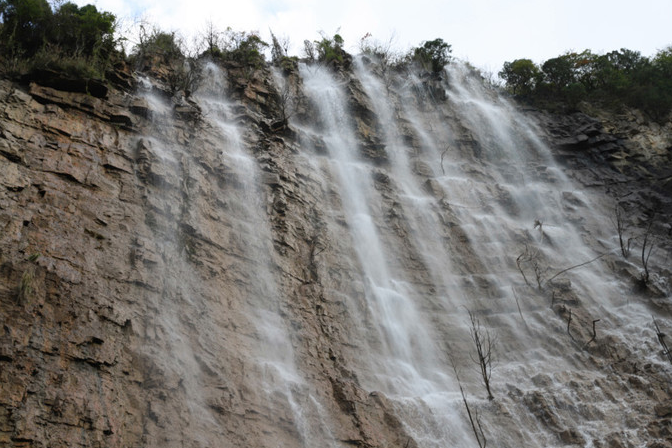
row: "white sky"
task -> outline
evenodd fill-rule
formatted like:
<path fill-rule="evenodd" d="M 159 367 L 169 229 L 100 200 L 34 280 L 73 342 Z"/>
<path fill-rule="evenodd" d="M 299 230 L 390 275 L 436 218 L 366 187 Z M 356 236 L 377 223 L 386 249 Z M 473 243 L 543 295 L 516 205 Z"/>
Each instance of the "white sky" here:
<path fill-rule="evenodd" d="M 626 48 L 651 56 L 661 49 L 672 45 L 672 0 L 405 0 L 234 0 L 74 0 L 79 5 L 93 3 L 100 9 L 113 13 L 127 25 L 141 17 L 165 31 L 177 31 L 185 37 L 197 35 L 209 20 L 220 30 L 230 27 L 237 31 L 258 31 L 263 39 L 270 42 L 270 28 L 277 37 L 289 37 L 295 54 L 300 56 L 304 39 L 317 40 L 321 30 L 331 37 L 339 27 L 348 52 L 357 53 L 359 40 L 367 33 L 382 42 L 395 35 L 394 48 L 404 51 L 425 41 L 440 38 L 452 45 L 453 55 L 489 71 L 498 72 L 504 62 L 526 57 L 539 63 L 570 50 L 589 49 L 597 53 Z"/>

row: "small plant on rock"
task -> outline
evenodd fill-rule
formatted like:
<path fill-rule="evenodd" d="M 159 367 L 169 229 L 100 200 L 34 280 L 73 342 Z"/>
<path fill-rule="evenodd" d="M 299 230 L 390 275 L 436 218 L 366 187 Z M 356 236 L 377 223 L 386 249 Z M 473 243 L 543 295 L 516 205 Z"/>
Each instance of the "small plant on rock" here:
<path fill-rule="evenodd" d="M 35 272 L 33 267 L 31 266 L 23 272 L 22 276 L 19 283 L 18 290 L 17 299 L 22 302 L 29 298 L 33 292 L 33 283 Z"/>

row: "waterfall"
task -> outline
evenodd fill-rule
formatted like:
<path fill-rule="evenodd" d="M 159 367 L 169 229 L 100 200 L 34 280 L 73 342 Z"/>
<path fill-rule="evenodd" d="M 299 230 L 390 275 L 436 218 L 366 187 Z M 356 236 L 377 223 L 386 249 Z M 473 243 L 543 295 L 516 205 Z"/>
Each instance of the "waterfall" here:
<path fill-rule="evenodd" d="M 261 386 L 263 393 L 260 406 L 269 412 L 286 414 L 297 436 L 300 446 L 309 447 L 317 445 L 329 446 L 333 443 L 328 423 L 324 421 L 322 406 L 296 366 L 294 352 L 287 322 L 283 317 L 283 299 L 280 295 L 274 272 L 273 258 L 268 256 L 273 250 L 270 226 L 266 213 L 265 199 L 260 187 L 260 172 L 253 154 L 247 152 L 242 128 L 237 121 L 239 117 L 234 104 L 225 97 L 228 88 L 224 73 L 216 64 L 208 63 L 205 67 L 204 83 L 196 96 L 207 124 L 213 128 L 216 148 L 220 149 L 219 156 L 238 193 L 221 200 L 228 200 L 229 218 L 236 222 L 233 239 L 239 243 L 246 259 L 252 262 L 253 269 L 252 280 L 244 298 L 246 316 L 253 329 L 251 333 L 246 335 L 246 343 L 254 370 L 259 370 L 261 384 L 249 383 L 250 390 Z M 268 442 L 256 441 L 263 444 Z"/>
<path fill-rule="evenodd" d="M 459 394 L 458 371 L 472 406 L 480 410 L 485 433 L 498 436 L 499 446 L 514 446 L 519 443 L 555 445 L 555 436 L 542 424 L 525 421 L 526 408 L 514 396 L 534 396 L 543 377 L 559 404 L 545 403 L 558 418 L 554 424 L 587 441 L 601 437 L 595 415 L 625 412 L 621 406 L 608 400 L 598 384 L 609 376 L 580 367 L 565 345 L 549 335 L 549 326 L 562 335 L 562 321 L 553 316 L 555 308 L 566 314 L 572 305 L 541 303 L 529 291 L 538 287 L 566 288 L 569 284 L 585 304 L 581 345 L 589 339 L 591 319 L 604 323 L 607 336 L 627 316 L 631 326 L 647 325 L 647 308 L 621 300 L 626 285 L 614 278 L 600 257 L 617 252 L 612 233 L 598 222 L 609 211 L 572 183 L 557 165 L 534 124 L 463 64 L 448 65 L 442 79 L 431 86 L 411 72 L 404 77 L 378 71 L 375 63 L 359 56 L 354 62 L 353 78 L 338 77 L 323 67 L 302 65 L 300 71 L 305 94 L 315 110 L 315 127 L 294 123 L 304 137 L 304 148 L 316 141 L 327 150 L 316 162 L 338 186 L 339 208 L 331 214 L 345 219 L 360 271 L 363 297 L 349 297 L 348 304 L 364 299 L 367 312 L 359 365 L 355 367 L 367 389 L 382 392 L 392 400 L 406 430 L 420 446 L 472 445 L 474 441 Z M 467 373 L 474 368 L 468 310 L 497 337 L 497 360 L 492 376 L 499 405 L 510 411 L 504 418 L 482 399 L 484 393 L 479 379 Z M 585 379 L 587 388 L 600 398 L 580 412 L 592 418 L 577 423 L 563 403 L 571 402 L 571 395 L 564 391 L 563 378 L 577 370 Z M 385 168 L 362 154 L 363 136 L 374 133 L 385 151 Z M 352 95 L 373 117 L 368 122 L 351 114 Z M 594 229 L 592 244 L 586 240 L 584 225 Z M 555 274 L 586 262 L 563 278 Z M 496 428 L 503 424 L 510 429 L 504 435 Z M 400 245 L 410 252 L 400 254 Z"/>
<path fill-rule="evenodd" d="M 163 188 L 157 197 L 147 196 L 147 210 L 159 218 L 153 242 L 166 267 L 159 274 L 164 298 L 151 304 L 157 320 L 146 331 L 162 343 L 146 350 L 173 390 L 180 390 L 186 400 L 175 414 L 189 413 L 207 436 L 193 441 L 194 446 L 341 446 L 371 443 L 371 434 L 381 434 L 381 445 L 417 447 L 477 446 L 484 435 L 490 447 L 559 446 L 572 443 L 600 447 L 611 433 L 633 442 L 647 438 L 631 422 L 625 430 L 618 416 L 628 411 L 609 391 L 616 382 L 598 348 L 591 352 L 591 324 L 599 323 L 599 336 L 662 370 L 661 362 L 652 352 L 649 307 L 628 301 L 627 283 L 614 274 L 608 258 L 619 250 L 615 234 L 602 223 L 613 204 L 575 184 L 555 161 L 536 124 L 464 64 L 454 62 L 435 75 L 382 69 L 376 59 L 358 55 L 349 70 L 334 70 L 318 64 L 301 63 L 288 79 L 277 69 L 268 79 L 279 93 L 284 124 L 263 111 L 271 100 L 250 91 L 255 79 L 237 80 L 244 96 L 262 102 L 256 111 L 241 105 L 224 69 L 213 63 L 205 64 L 202 84 L 188 104 L 200 114 L 194 129 L 179 128 L 166 101 L 147 93 L 143 94 L 152 112 L 154 133 L 139 140 L 141 174 Z M 474 324 L 496 340 L 491 375 L 493 399 L 489 401 L 474 352 Z M 278 225 L 274 201 L 283 199 L 283 225 Z M 241 435 L 251 420 L 261 429 Z"/>
<path fill-rule="evenodd" d="M 151 131 L 136 140 L 137 173 L 157 190 L 147 189 L 144 193 L 145 223 L 151 231 L 151 238 L 137 238 L 134 243 L 133 281 L 146 284 L 159 294 L 145 294 L 147 311 L 139 331 L 144 335 L 141 363 L 149 390 L 156 390 L 163 399 L 156 398 L 147 405 L 155 417 L 149 420 L 158 425 L 148 424 L 144 442 L 149 445 L 170 443 L 174 435 L 161 430 L 160 415 L 166 415 L 178 432 L 185 432 L 189 426 L 194 425 L 190 432 L 198 434 L 186 443 L 208 445 L 212 439 L 223 437 L 224 433 L 208 405 L 208 390 L 203 386 L 204 372 L 204 352 L 213 341 L 204 341 L 203 335 L 216 333 L 217 324 L 207 311 L 209 305 L 186 254 L 184 236 L 178 223 L 185 218 L 184 185 L 189 169 L 184 148 L 176 142 L 180 123 L 173 111 L 171 100 L 155 91 L 153 83 L 148 78 L 141 78 L 139 97 L 146 101 L 148 115 L 151 120 Z M 181 402 L 176 408 L 163 409 L 160 403 L 165 400 L 165 394 L 180 398 Z M 195 335 L 184 316 L 199 320 L 202 333 Z M 188 419 L 179 417 L 186 414 Z"/>
<path fill-rule="evenodd" d="M 370 319 L 369 324 L 377 334 L 366 336 L 370 344 L 360 356 L 363 364 L 370 363 L 361 373 L 369 390 L 382 392 L 396 401 L 397 410 L 406 418 L 407 431 L 423 446 L 443 446 L 447 443 L 462 444 L 468 437 L 460 418 L 455 418 L 459 408 L 454 380 L 448 373 L 449 367 L 441 346 L 436 344 L 433 329 L 417 302 L 423 299 L 422 292 L 415 289 L 411 278 L 392 261 L 393 256 L 386 248 L 380 225 L 385 219 L 378 208 L 383 201 L 374 187 L 375 168 L 360 157 L 357 151 L 359 145 L 347 104 L 344 87 L 324 67 L 310 67 L 303 65 L 301 71 L 305 92 L 319 114 L 320 130 L 306 128 L 305 132 L 319 133 L 319 137 L 327 148 L 328 156 L 322 161 L 338 183 L 342 212 L 349 230 L 354 251 L 357 255 L 364 287 L 363 298 Z M 414 191 L 402 191 L 412 195 Z M 408 184 L 401 187 L 411 189 Z"/>
<path fill-rule="evenodd" d="M 440 38 L 399 57 L 364 36 L 361 55 L 346 54 L 339 35 L 305 43 L 306 59 L 286 55 L 287 40 L 273 36 L 272 63 L 265 63 L 259 34 L 208 29 L 209 50 L 197 57 L 180 56 L 177 35 L 150 29 L 136 55 L 113 58 L 104 71 L 105 86 L 68 62 L 43 70 L 13 57 L 0 78 L 0 446 L 70 446 L 174 448 L 412 448 L 627 447 L 672 448 L 672 342 L 672 197 L 670 169 L 672 120 L 625 107 L 616 111 L 586 100 L 572 106 L 583 112 L 561 112 L 580 84 L 556 92 L 551 85 L 538 87 L 536 100 L 557 110 L 536 109 L 518 101 L 457 59 L 442 67 L 426 63 L 433 45 L 447 50 Z M 644 67 L 650 75 L 662 71 L 670 56 L 665 50 Z M 652 92 L 634 85 L 632 94 Z M 608 62 L 617 52 L 594 59 Z"/>

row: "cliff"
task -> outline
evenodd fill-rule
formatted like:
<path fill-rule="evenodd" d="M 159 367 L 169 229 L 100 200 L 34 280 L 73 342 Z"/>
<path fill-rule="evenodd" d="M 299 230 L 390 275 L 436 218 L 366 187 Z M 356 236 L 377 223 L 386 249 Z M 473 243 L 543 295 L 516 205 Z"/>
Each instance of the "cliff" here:
<path fill-rule="evenodd" d="M 672 124 L 659 125 L 633 113 L 554 116 L 536 111 L 522 112 L 464 68 L 454 64 L 440 77 L 383 71 L 367 58 L 356 58 L 348 70 L 303 66 L 289 73 L 206 64 L 203 83 L 190 97 L 172 96 L 159 80 L 119 71 L 114 85 L 90 90 L 59 81 L 0 82 L 0 446 L 50 447 L 69 446 L 245 447 L 298 446 L 425 447 L 452 446 L 518 446 L 672 447 L 671 360 L 660 344 L 672 327 L 669 256 L 672 252 Z M 488 400 L 475 363 L 470 314 L 483 332 L 493 336 L 492 400 Z M 471 427 L 466 404 L 481 428 Z M 629 250 L 620 247 L 618 227 Z"/>

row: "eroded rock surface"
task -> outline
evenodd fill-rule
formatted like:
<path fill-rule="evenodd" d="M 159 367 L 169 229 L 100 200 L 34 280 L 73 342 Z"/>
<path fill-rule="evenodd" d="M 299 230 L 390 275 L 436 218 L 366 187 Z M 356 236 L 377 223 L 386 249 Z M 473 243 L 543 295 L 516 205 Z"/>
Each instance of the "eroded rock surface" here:
<path fill-rule="evenodd" d="M 226 122 L 236 124 L 243 149 L 254 163 L 256 191 L 251 192 L 240 166 L 222 155 L 235 139 L 204 110 L 204 99 L 172 99 L 159 88 L 127 91 L 112 87 L 95 95 L 59 90 L 58 83 L 0 84 L 0 446 L 152 446 L 170 447 L 325 446 L 398 447 L 435 446 L 407 422 L 414 418 L 399 399 L 368 387 L 376 373 L 361 365 L 371 347 L 385 346 L 363 327 L 373 318 L 363 298 L 368 286 L 342 206 L 343 196 L 325 158 L 327 142 L 303 128 L 317 119 L 315 105 L 299 94 L 292 121 L 282 118 L 282 99 L 270 73 L 228 67 Z M 442 224 L 438 237 L 455 257 L 454 276 L 484 323 L 500 335 L 501 359 L 511 363 L 507 375 L 493 376 L 496 400 L 486 401 L 476 375 L 462 374 L 469 399 L 482 418 L 492 446 L 671 446 L 670 369 L 651 328 L 636 328 L 612 315 L 596 315 L 600 307 L 573 288 L 570 278 L 548 278 L 565 266 L 555 266 L 534 284 L 532 264 L 524 266 L 532 285 L 517 272 L 516 259 L 526 243 L 561 223 L 529 223 L 529 232 L 522 235 L 502 225 L 503 240 L 518 243 L 507 261 L 488 260 L 474 255 L 480 249 L 461 213 L 489 213 L 493 203 L 514 216 L 517 206 L 508 189 L 488 169 L 498 163 L 491 151 L 498 143 L 479 137 L 478 128 L 451 108 L 456 96 L 438 80 L 417 100 L 430 131 L 443 127 L 452 137 L 434 159 L 427 156 L 426 143 L 398 101 L 398 140 L 407 144 L 413 172 Z M 588 246 L 599 252 L 609 250 L 595 221 L 609 227 L 616 202 L 624 209 L 635 243 L 631 260 L 623 260 L 613 252 L 599 260 L 605 273 L 631 288 L 624 299 L 644 304 L 670 332 L 670 191 L 670 126 L 644 122 L 642 117 L 537 116 L 543 138 L 551 143 L 565 173 L 582 188 L 562 193 L 564 214 L 580 228 Z M 384 126 L 358 80 L 343 72 L 361 158 L 371 166 L 372 184 L 381 201 L 372 206 L 393 269 L 404 272 L 420 298 L 437 295 L 430 267 L 413 235 L 416 231 L 392 170 Z M 464 347 L 458 360 L 440 353 L 448 377 L 451 366 L 470 372 L 468 329 L 452 326 L 441 302 L 429 300 L 419 308 L 436 329 L 438 347 Z M 300 373 L 289 389 L 278 389 L 270 354 L 265 353 L 262 316 L 275 315 L 287 329 L 288 363 Z M 440 178 L 451 172 L 451 164 L 471 176 L 471 182 L 488 185 L 483 209 L 447 196 Z M 533 373 L 531 353 L 517 347 L 510 323 L 528 328 L 530 340 L 539 340 L 538 358 L 550 366 L 545 350 L 573 367 Z M 652 281 L 643 284 L 636 251 L 649 222 L 657 250 L 651 264 Z M 530 181 L 555 183 L 556 172 L 539 162 Z M 502 262 L 516 282 L 504 287 L 489 267 Z M 458 390 L 454 391 L 456 426 L 468 425 Z M 431 115 L 430 100 L 445 106 L 441 115 Z M 636 347 L 627 339 L 636 334 L 649 345 Z M 252 210 L 258 210 L 268 229 L 261 230 Z M 603 202 L 591 211 L 586 194 Z M 594 341 L 590 322 L 602 318 Z M 273 277 L 272 288 L 261 277 Z M 268 239 L 253 237 L 268 232 Z"/>

